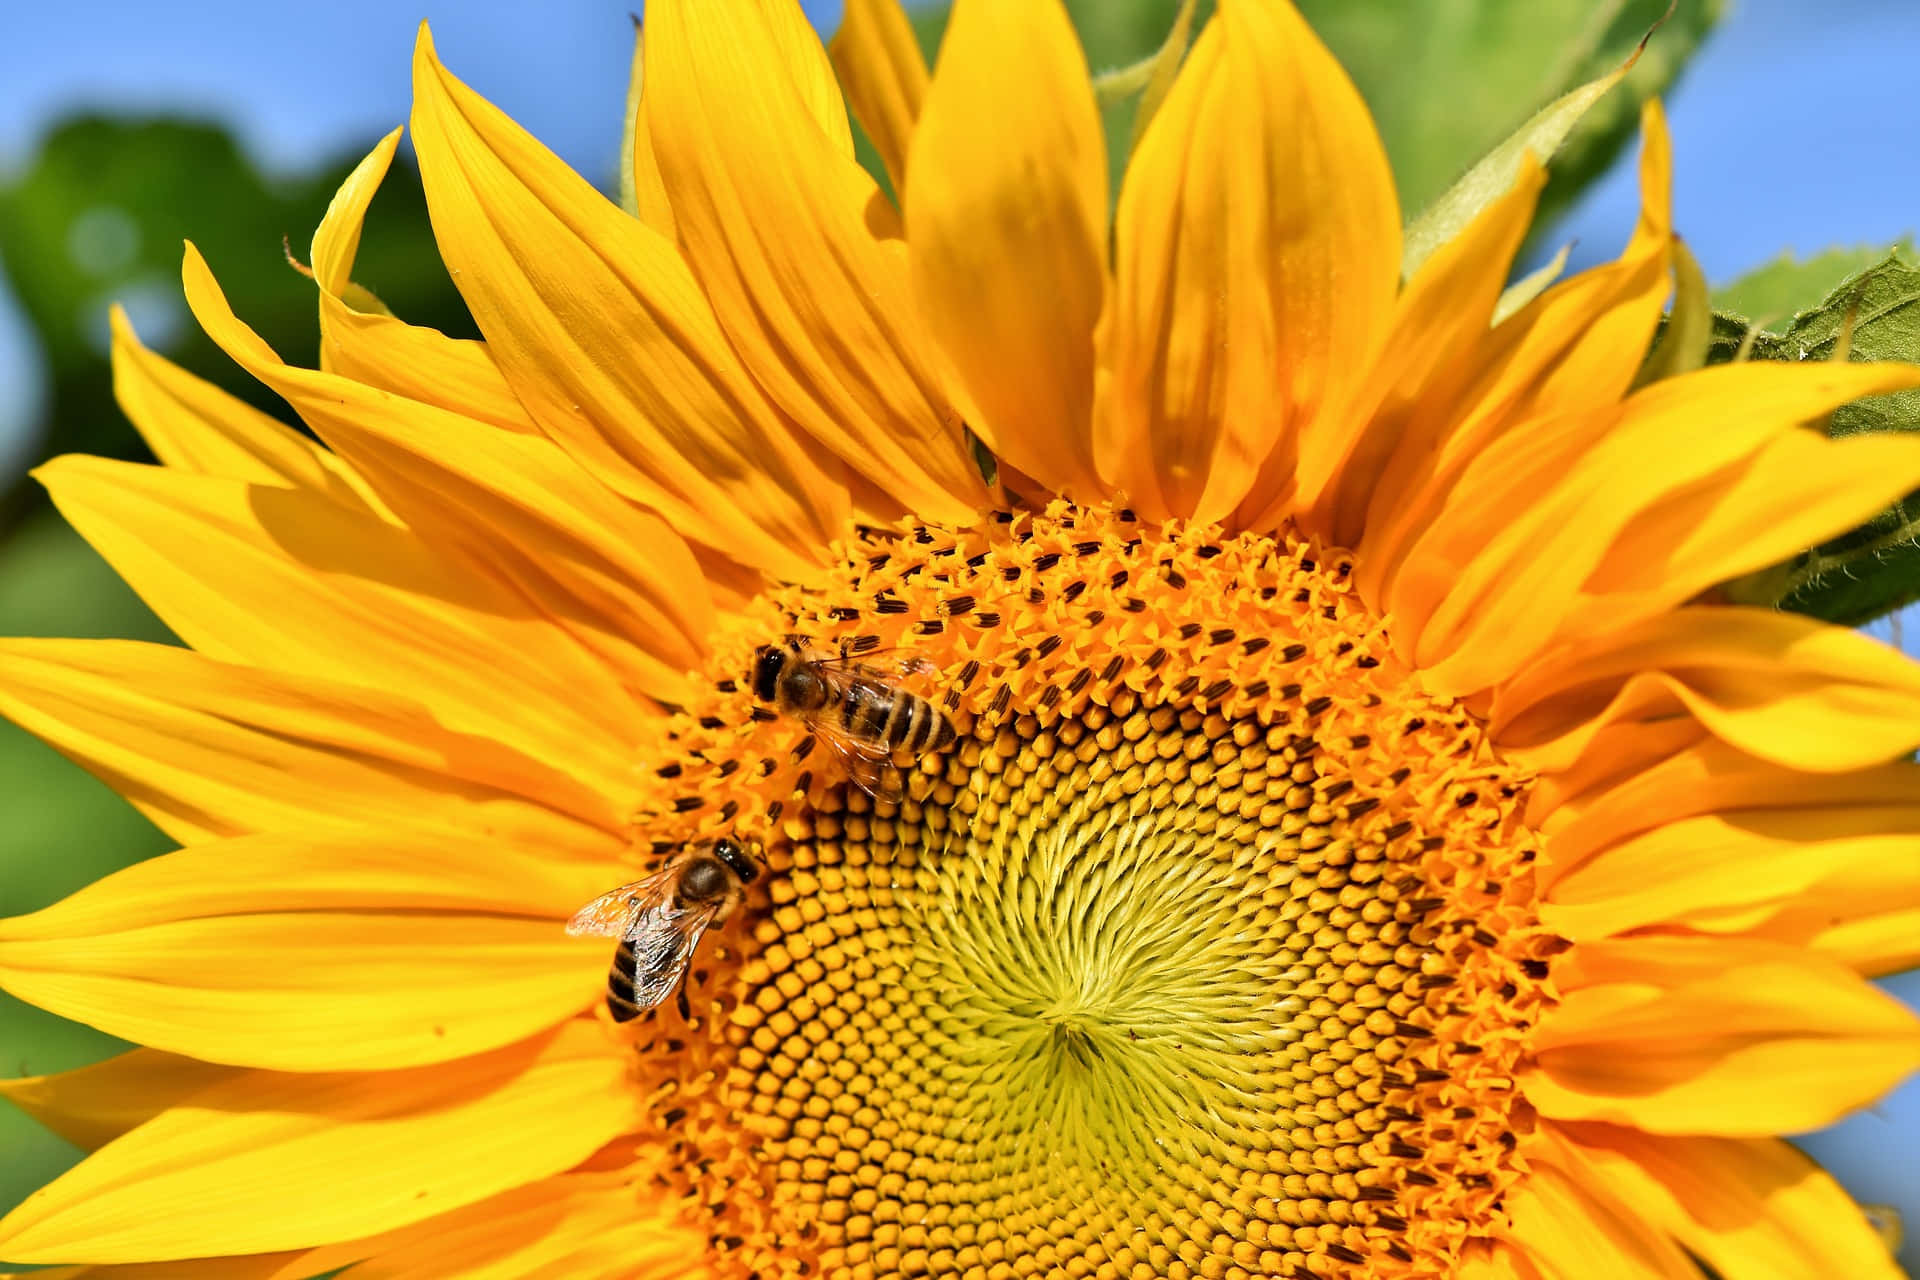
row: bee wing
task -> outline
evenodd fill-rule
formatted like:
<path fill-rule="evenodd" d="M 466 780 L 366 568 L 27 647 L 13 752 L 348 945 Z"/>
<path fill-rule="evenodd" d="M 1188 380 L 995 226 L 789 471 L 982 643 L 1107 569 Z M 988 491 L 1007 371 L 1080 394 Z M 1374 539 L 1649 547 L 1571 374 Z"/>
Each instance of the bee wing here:
<path fill-rule="evenodd" d="M 882 800 L 897 801 L 905 791 L 899 770 L 893 766 L 892 752 L 884 743 L 852 736 L 833 726 L 818 723 L 813 730 L 835 757 L 847 779 L 868 794 Z"/>
<path fill-rule="evenodd" d="M 886 686 L 900 679 L 932 673 L 936 668 L 932 662 L 918 655 L 906 654 L 897 649 L 881 649 L 858 655 L 845 655 L 833 657 L 816 657 L 811 659 L 815 665 L 832 671 L 843 672 L 853 678 Z M 875 663 L 869 660 L 884 655 L 892 655 L 885 663 Z"/>
<path fill-rule="evenodd" d="M 567 923 L 566 931 L 569 935 L 619 937 L 627 933 L 631 922 L 637 914 L 654 908 L 665 899 L 671 883 L 671 868 L 664 867 L 649 876 L 608 891 L 582 907 Z"/>
<path fill-rule="evenodd" d="M 690 963 L 701 938 L 713 922 L 722 904 L 715 901 L 681 909 L 664 903 L 635 917 L 625 935 L 634 955 L 634 1003 L 641 1012 L 657 1006 L 670 996 Z"/>

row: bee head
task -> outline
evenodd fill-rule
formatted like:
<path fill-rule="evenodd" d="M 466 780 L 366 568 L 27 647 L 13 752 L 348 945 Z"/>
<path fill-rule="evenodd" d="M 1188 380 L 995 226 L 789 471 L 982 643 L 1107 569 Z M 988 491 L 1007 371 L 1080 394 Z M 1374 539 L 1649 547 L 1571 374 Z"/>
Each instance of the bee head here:
<path fill-rule="evenodd" d="M 721 838 L 715 842 L 712 851 L 713 856 L 735 874 L 742 883 L 749 883 L 757 877 L 758 866 L 740 843 L 730 838 Z"/>
<path fill-rule="evenodd" d="M 771 645 L 762 645 L 755 651 L 751 673 L 751 682 L 754 696 L 765 703 L 774 700 L 782 672 L 787 660 L 786 654 L 778 647 Z"/>

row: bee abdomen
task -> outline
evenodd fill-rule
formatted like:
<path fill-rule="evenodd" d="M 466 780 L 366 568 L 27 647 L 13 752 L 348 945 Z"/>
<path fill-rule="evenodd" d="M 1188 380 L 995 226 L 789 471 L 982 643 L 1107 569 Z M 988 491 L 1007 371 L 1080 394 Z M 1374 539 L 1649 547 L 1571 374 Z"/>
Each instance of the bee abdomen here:
<path fill-rule="evenodd" d="M 957 733 L 948 717 L 937 707 L 930 702 L 923 703 L 928 728 L 926 743 L 915 750 L 930 752 L 943 750 L 952 745 L 957 737 Z"/>
<path fill-rule="evenodd" d="M 633 1020 L 642 1011 L 637 1001 L 637 964 L 631 939 L 622 939 L 615 953 L 608 977 L 606 1001 L 610 1014 L 617 1023 Z"/>
<path fill-rule="evenodd" d="M 854 737 L 867 740 L 889 741 L 888 734 L 898 699 L 889 699 L 879 690 L 864 684 L 854 683 L 848 685 L 840 710 L 844 730 Z"/>

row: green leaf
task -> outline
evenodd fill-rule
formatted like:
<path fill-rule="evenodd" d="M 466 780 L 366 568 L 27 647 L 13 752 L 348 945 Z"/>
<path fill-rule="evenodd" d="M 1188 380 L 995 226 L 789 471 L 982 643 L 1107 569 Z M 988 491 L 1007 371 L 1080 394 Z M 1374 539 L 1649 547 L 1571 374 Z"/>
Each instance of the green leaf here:
<path fill-rule="evenodd" d="M 58 125 L 11 181 L 0 185 L 0 261 L 46 357 L 52 392 L 41 458 L 69 450 L 140 459 L 148 454 L 112 400 L 106 355 L 108 306 L 126 300 L 142 338 L 191 370 L 278 414 L 286 411 L 198 332 L 180 296 L 182 241 L 193 239 L 212 263 L 238 312 L 287 358 L 311 364 L 317 347 L 317 305 L 313 285 L 287 266 L 283 243 L 301 257 L 335 189 L 362 154 L 360 147 L 314 175 L 270 179 L 259 173 L 224 130 L 194 122 L 83 116 Z M 369 218 L 358 261 L 358 278 L 404 317 L 465 335 L 475 332 L 438 258 L 418 180 L 402 178 L 385 183 Z M 37 485 L 17 487 L 0 523 L 11 524 L 40 502 Z"/>
<path fill-rule="evenodd" d="M 1669 0 L 1430 0 L 1410 19 L 1406 0 L 1300 0 L 1302 10 L 1352 76 L 1380 125 L 1407 215 L 1427 207 L 1469 168 L 1546 103 L 1617 68 L 1667 10 Z M 1724 0 L 1678 0 L 1674 14 L 1655 33 L 1619 93 L 1609 94 L 1587 114 L 1562 147 L 1541 205 L 1541 226 L 1602 173 L 1636 132 L 1638 103 L 1668 87 L 1724 9 Z M 1132 66 L 1154 55 L 1173 26 L 1179 0 L 1067 0 L 1093 72 Z M 1138 99 L 1129 97 L 1103 107 L 1113 188 L 1117 192 Z M 911 18 L 931 63 L 945 25 L 948 5 L 911 8 Z M 1193 31 L 1202 29 L 1216 6 L 1200 0 Z"/>
<path fill-rule="evenodd" d="M 1837 286 L 1887 259 L 1890 250 L 1879 246 L 1862 246 L 1854 248 L 1832 247 L 1801 262 L 1790 251 L 1713 292 L 1715 310 L 1750 320 L 1763 328 L 1785 330 L 1802 312 L 1814 309 L 1832 293 Z M 1911 244 L 1895 247 L 1911 253 Z"/>
<path fill-rule="evenodd" d="M 8 815 L 0 830 L 0 915 L 13 915 L 43 908 L 90 882 L 168 847 L 165 836 L 108 788 L 25 731 L 0 720 L 0 810 Z M 0 557 L 0 635 L 123 637 L 169 641 L 168 631 L 98 556 L 51 511 L 43 509 L 18 530 Z M 125 1047 L 122 1041 L 0 994 L 0 1072 L 10 1076 L 64 1070 L 97 1061 Z M 0 1212 L 73 1164 L 80 1153 L 9 1106 L 0 1107 Z"/>
<path fill-rule="evenodd" d="M 1873 253 L 1874 262 L 1830 287 L 1834 277 L 1858 265 L 1864 255 L 1854 250 L 1830 251 L 1804 263 L 1775 262 L 1721 291 L 1719 297 L 1763 313 L 1767 307 L 1794 314 L 1782 332 L 1771 332 L 1732 314 L 1716 314 L 1709 359 L 1717 362 L 1733 358 L 1739 344 L 1746 343 L 1753 359 L 1824 360 L 1835 358 L 1845 340 L 1847 359 L 1920 362 L 1920 267 L 1905 246 Z M 1915 492 L 1858 528 L 1778 565 L 1727 584 L 1725 591 L 1736 602 L 1771 605 L 1848 625 L 1858 625 L 1920 599 L 1920 494 Z M 1827 428 L 1834 437 L 1871 431 L 1920 431 L 1920 390 L 1870 398 L 1841 407 L 1831 415 Z M 1824 290 L 1816 305 L 1804 304 Z"/>

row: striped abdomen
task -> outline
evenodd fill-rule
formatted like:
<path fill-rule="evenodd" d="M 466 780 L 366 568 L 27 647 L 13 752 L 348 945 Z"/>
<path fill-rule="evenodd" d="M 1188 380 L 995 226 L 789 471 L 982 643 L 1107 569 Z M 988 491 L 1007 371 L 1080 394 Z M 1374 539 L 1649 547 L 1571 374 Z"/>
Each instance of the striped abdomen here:
<path fill-rule="evenodd" d="M 867 681 L 851 681 L 834 711 L 840 729 L 852 738 L 884 745 L 890 753 L 904 751 L 912 758 L 949 746 L 957 735 L 947 718 L 931 701 L 895 687 Z"/>
<path fill-rule="evenodd" d="M 609 970 L 607 986 L 607 1005 L 612 1018 L 618 1022 L 630 1021 L 644 1011 L 637 994 L 637 965 L 632 936 L 621 937 Z"/>

